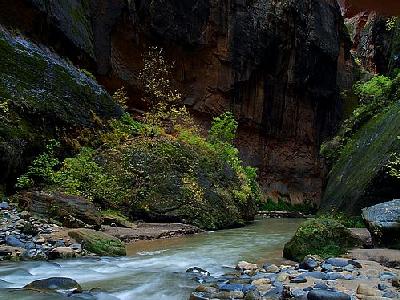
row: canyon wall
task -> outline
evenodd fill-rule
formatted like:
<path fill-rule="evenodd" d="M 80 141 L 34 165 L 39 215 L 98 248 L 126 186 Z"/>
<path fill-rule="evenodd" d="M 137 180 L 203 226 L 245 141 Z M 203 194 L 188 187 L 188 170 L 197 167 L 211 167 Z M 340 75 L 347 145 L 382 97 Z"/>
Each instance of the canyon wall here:
<path fill-rule="evenodd" d="M 112 91 L 123 85 L 129 90 L 131 108 L 143 108 L 137 80 L 138 73 L 142 66 L 142 54 L 149 46 L 156 45 L 164 48 L 168 59 L 175 62 L 177 83 L 185 95 L 185 102 L 197 118 L 207 127 L 212 117 L 228 110 L 234 111 L 240 122 L 237 144 L 241 151 L 244 161 L 259 168 L 261 185 L 266 194 L 275 198 L 288 198 L 293 203 L 308 201 L 319 203 L 323 184 L 324 168 L 319 158 L 319 146 L 322 139 L 333 131 L 340 116 L 340 107 L 337 74 L 348 74 L 351 43 L 347 36 L 339 6 L 335 0 L 179 0 L 155 1 L 91 0 L 48 1 L 42 0 L 16 0 L 11 3 L 0 2 L 0 22 L 10 28 L 16 28 L 26 35 L 54 48 L 60 54 L 68 57 L 76 64 L 93 72 L 100 82 Z"/>

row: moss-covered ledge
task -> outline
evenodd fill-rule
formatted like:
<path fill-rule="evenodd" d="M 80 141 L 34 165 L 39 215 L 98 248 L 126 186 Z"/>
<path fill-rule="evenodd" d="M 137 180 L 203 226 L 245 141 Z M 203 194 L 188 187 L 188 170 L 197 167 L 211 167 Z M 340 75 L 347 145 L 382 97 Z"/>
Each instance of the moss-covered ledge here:
<path fill-rule="evenodd" d="M 78 128 L 94 126 L 100 119 L 122 115 L 122 109 L 115 103 L 107 92 L 90 76 L 81 71 L 68 62 L 44 47 L 37 45 L 22 37 L 11 33 L 0 26 L 0 168 L 0 184 L 6 183 L 10 184 L 13 180 L 30 161 L 36 155 L 42 151 L 46 140 L 50 138 L 58 138 Z"/>
<path fill-rule="evenodd" d="M 364 207 L 380 202 L 391 200 L 396 189 L 396 184 L 390 185 L 390 182 L 396 180 L 389 178 L 385 171 L 385 167 L 389 161 L 393 153 L 400 152 L 400 141 L 398 137 L 400 134 L 400 100 L 395 102 L 382 112 L 377 115 L 359 130 L 352 139 L 345 147 L 339 159 L 331 171 L 321 205 L 322 209 L 327 210 L 334 208 L 346 211 L 352 213 L 357 213 Z M 397 190 L 399 186 L 397 183 Z"/>

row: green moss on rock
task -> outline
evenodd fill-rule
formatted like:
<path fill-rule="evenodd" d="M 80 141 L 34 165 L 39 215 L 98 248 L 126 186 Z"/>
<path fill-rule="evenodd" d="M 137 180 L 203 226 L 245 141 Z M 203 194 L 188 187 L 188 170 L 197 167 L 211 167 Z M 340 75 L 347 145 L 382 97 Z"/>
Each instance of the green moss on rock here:
<path fill-rule="evenodd" d="M 351 234 L 351 231 L 335 220 L 327 218 L 318 218 L 307 221 L 299 227 L 294 236 L 286 245 L 285 243 L 283 254 L 285 258 L 297 261 L 302 261 L 306 255 L 317 255 L 323 258 L 334 257 L 344 254 L 348 250 L 360 244 L 360 241 Z"/>
<path fill-rule="evenodd" d="M 390 199 L 386 199 L 384 194 L 378 194 L 374 195 L 373 191 L 380 186 L 376 183 L 378 179 L 384 175 L 385 167 L 390 159 L 392 154 L 400 151 L 400 141 L 397 137 L 400 132 L 400 102 L 397 101 L 384 111 L 377 115 L 365 125 L 353 136 L 351 141 L 344 148 L 339 159 L 331 171 L 322 202 L 322 208 L 326 210 L 334 208 L 352 213 L 358 213 L 364 207 L 372 203 Z M 390 197 L 389 193 L 386 197 Z"/>
<path fill-rule="evenodd" d="M 102 87 L 91 78 L 80 71 L 72 65 L 53 53 L 48 49 L 39 46 L 19 36 L 15 36 L 0 27 L 0 104 L 8 109 L 0 111 L 0 169 L 4 170 L 0 176 L 0 183 L 11 182 L 44 146 L 46 139 L 63 136 L 69 131 L 73 131 L 77 128 L 94 126 L 96 117 L 107 118 L 121 115 L 122 111 Z"/>
<path fill-rule="evenodd" d="M 126 256 L 126 251 L 124 243 L 119 240 L 119 239 L 99 231 L 96 231 L 88 229 L 76 229 L 74 230 L 70 230 L 68 233 L 69 236 L 74 239 L 78 242 L 83 244 L 85 249 L 92 253 L 102 256 Z"/>

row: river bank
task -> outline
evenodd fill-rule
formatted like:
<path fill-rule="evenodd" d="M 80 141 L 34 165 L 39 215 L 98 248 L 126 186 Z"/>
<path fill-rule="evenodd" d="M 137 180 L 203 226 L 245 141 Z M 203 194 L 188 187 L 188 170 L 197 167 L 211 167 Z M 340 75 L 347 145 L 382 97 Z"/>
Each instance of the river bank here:
<path fill-rule="evenodd" d="M 199 233 L 204 231 L 194 226 L 178 223 L 131 223 L 127 222 L 124 227 L 113 222 L 109 222 L 110 225 L 102 225 L 95 230 L 92 226 L 87 226 L 80 228 L 71 228 L 59 225 L 48 220 L 34 215 L 27 211 L 19 211 L 14 203 L 2 202 L 0 205 L 1 220 L 0 227 L 0 260 L 10 260 L 14 261 L 23 260 L 51 260 L 63 258 L 71 258 L 100 255 L 112 256 L 125 255 L 125 243 L 132 243 L 141 240 L 148 240 L 163 239 Z M 113 247 L 108 247 L 109 242 L 113 244 Z"/>

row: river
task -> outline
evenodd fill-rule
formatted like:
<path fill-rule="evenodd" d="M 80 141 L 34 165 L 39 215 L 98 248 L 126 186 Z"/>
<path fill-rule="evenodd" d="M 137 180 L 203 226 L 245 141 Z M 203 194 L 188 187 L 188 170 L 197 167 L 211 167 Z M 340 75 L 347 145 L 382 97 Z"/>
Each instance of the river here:
<path fill-rule="evenodd" d="M 281 254 L 284 243 L 292 236 L 302 220 L 292 219 L 261 219 L 246 227 L 165 240 L 141 241 L 127 246 L 128 256 L 117 258 L 104 257 L 100 258 L 87 258 L 71 260 L 62 260 L 50 262 L 24 262 L 16 263 L 4 262 L 0 264 L 0 299 L 37 300 L 82 299 L 115 300 L 187 300 L 196 283 L 187 276 L 185 270 L 190 267 L 196 266 L 206 269 L 213 275 L 223 274 L 225 266 L 232 266 L 241 260 L 261 263 L 265 261 L 279 263 L 281 259 Z M 69 277 L 79 282 L 84 290 L 95 289 L 91 292 L 95 297 L 83 294 L 67 298 L 60 295 L 48 295 L 19 289 L 33 280 L 46 278 L 55 276 Z"/>

